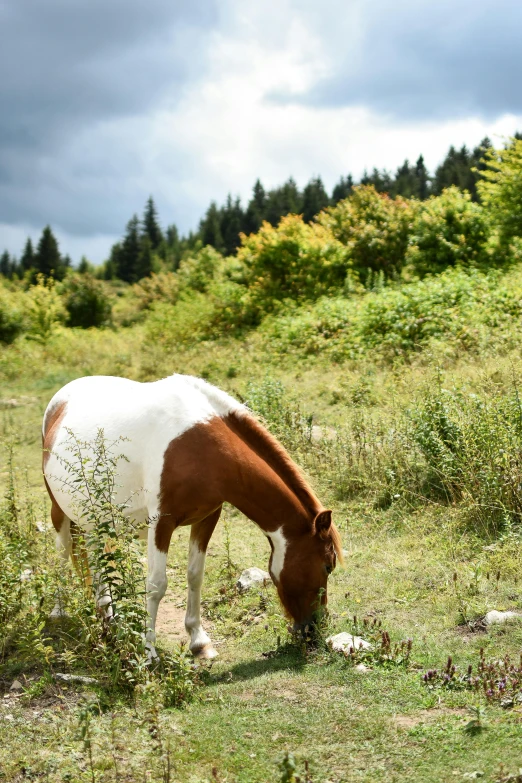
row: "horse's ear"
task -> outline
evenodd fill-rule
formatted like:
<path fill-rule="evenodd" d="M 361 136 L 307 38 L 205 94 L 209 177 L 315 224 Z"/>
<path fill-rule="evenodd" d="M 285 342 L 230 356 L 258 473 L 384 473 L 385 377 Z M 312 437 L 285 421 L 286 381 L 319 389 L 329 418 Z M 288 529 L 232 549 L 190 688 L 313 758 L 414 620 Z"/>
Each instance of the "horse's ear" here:
<path fill-rule="evenodd" d="M 321 536 L 326 534 L 329 530 L 331 526 L 332 522 L 332 510 L 324 510 L 319 512 L 315 518 L 314 523 L 316 533 Z"/>

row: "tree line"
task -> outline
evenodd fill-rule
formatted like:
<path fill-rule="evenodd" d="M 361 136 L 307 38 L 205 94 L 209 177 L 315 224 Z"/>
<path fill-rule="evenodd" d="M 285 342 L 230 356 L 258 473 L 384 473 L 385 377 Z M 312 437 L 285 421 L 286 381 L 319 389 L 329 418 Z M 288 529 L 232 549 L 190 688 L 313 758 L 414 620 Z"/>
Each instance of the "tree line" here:
<path fill-rule="evenodd" d="M 487 136 L 475 149 L 450 147 L 446 156 L 432 176 L 428 172 L 422 154 L 413 165 L 407 160 L 393 173 L 375 168 L 370 172 L 365 171 L 360 181 L 356 183 L 351 175 L 342 176 L 329 195 L 320 177 L 314 177 L 301 190 L 292 178 L 279 187 L 266 190 L 259 179 L 255 183 L 249 203 L 243 208 L 240 199 L 229 195 L 221 207 L 214 201 L 210 204 L 196 231 L 181 237 L 175 224 L 171 224 L 163 231 L 159 222 L 157 210 L 152 197 L 148 199 L 142 217 L 135 214 L 128 222 L 122 239 L 113 246 L 106 262 L 95 270 L 84 257 L 81 261 L 78 272 L 93 272 L 106 279 L 119 279 L 131 284 L 162 268 L 176 270 L 183 256 L 200 247 L 209 245 L 225 255 L 233 255 L 240 244 L 240 234 L 249 234 L 257 232 L 265 220 L 275 227 L 286 214 L 302 214 L 305 221 L 310 222 L 322 210 L 348 197 L 356 184 L 370 184 L 380 193 L 424 200 L 433 195 L 440 195 L 444 189 L 453 185 L 470 193 L 473 200 L 478 200 L 477 185 L 483 152 L 492 146 Z M 61 256 L 51 228 L 46 226 L 35 250 L 29 238 L 20 259 L 13 258 L 6 250 L 0 257 L 0 274 L 10 278 L 41 274 L 61 279 L 70 265 L 70 258 Z M 522 139 L 522 134 L 516 133 L 515 138 Z"/>

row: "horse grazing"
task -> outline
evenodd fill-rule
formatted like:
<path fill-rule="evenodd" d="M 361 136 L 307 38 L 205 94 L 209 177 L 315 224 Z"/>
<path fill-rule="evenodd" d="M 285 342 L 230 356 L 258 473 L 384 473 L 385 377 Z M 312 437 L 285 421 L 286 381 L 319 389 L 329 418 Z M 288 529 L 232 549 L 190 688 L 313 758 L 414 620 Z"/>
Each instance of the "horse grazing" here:
<path fill-rule="evenodd" d="M 65 385 L 50 401 L 43 419 L 43 475 L 52 502 L 51 517 L 57 536 L 57 544 L 65 561 L 75 553 L 72 529 L 82 521 L 75 518 L 75 500 L 65 485 L 67 477 L 64 459 L 71 459 L 67 449 L 71 433 L 80 441 L 92 443 L 101 427 L 108 441 L 125 438 L 120 447 L 126 459 L 119 462 L 115 502 L 127 502 L 126 514 L 147 529 L 148 547 L 147 606 L 149 621 L 147 639 L 153 651 L 158 606 L 167 589 L 167 555 L 173 531 L 179 526 L 191 525 L 188 568 L 188 594 L 185 627 L 190 636 L 190 651 L 195 655 L 208 659 L 218 655 L 200 622 L 200 601 L 206 550 L 225 501 L 231 503 L 262 529 L 271 547 L 269 570 L 284 608 L 298 629 L 313 621 L 314 612 L 327 602 L 327 577 L 342 556 L 340 538 L 329 511 L 324 509 L 286 451 L 240 402 L 201 379 L 177 374 L 157 382 L 141 383 L 117 377 L 99 376 L 84 377 Z"/>

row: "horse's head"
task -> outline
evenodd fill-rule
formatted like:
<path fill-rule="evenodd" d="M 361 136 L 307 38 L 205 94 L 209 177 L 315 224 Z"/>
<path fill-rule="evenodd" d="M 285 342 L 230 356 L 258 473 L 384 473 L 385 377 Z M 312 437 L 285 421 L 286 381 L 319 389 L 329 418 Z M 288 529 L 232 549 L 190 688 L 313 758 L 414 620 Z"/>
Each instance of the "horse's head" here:
<path fill-rule="evenodd" d="M 341 537 L 332 521 L 330 509 L 317 513 L 311 530 L 303 534 L 286 538 L 281 529 L 275 534 L 270 535 L 272 550 L 269 568 L 283 606 L 294 621 L 294 629 L 298 630 L 314 622 L 319 610 L 327 604 L 327 577 L 335 568 L 337 560 L 342 561 Z"/>

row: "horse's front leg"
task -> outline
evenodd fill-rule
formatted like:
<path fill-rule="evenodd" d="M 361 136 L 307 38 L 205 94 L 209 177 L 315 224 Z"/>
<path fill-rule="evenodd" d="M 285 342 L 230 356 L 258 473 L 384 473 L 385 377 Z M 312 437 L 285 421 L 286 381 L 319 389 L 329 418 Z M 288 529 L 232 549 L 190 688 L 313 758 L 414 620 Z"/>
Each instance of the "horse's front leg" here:
<path fill-rule="evenodd" d="M 221 512 L 220 507 L 204 519 L 192 525 L 190 538 L 188 568 L 187 573 L 188 589 L 187 608 L 185 622 L 185 627 L 190 636 L 190 650 L 194 656 L 207 659 L 212 659 L 218 655 L 209 637 L 201 625 L 201 614 L 200 609 L 201 595 L 207 546 L 217 523 Z"/>

